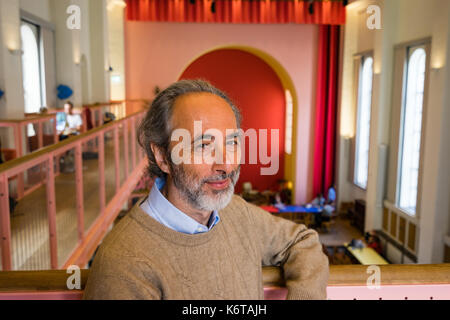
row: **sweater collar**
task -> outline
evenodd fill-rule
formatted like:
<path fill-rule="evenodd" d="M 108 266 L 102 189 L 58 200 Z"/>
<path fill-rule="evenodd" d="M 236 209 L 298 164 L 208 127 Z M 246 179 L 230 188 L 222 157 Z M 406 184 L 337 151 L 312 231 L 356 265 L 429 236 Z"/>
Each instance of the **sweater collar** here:
<path fill-rule="evenodd" d="M 160 190 L 164 187 L 166 181 L 162 178 L 156 178 L 154 184 L 148 197 L 141 206 L 141 209 L 161 224 L 175 231 L 187 234 L 194 234 L 208 232 L 220 221 L 220 218 L 217 211 L 213 211 L 211 215 L 207 227 L 201 224 L 177 208 L 169 201 L 162 194 Z"/>
<path fill-rule="evenodd" d="M 205 233 L 189 234 L 178 232 L 160 223 L 153 218 L 148 215 L 140 206 L 138 202 L 131 211 L 128 216 L 150 232 L 159 236 L 170 242 L 180 245 L 185 246 L 197 246 L 209 242 L 215 235 L 219 233 L 222 228 L 223 223 L 219 224 L 210 231 Z M 223 215 L 223 210 L 221 210 L 219 214 Z"/>

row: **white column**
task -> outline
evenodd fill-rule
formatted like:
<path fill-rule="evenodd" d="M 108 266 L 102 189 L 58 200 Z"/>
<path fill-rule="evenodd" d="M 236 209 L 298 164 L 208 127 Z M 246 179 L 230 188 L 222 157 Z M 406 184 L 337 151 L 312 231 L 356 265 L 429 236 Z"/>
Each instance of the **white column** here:
<path fill-rule="evenodd" d="M 69 98 L 76 106 L 80 106 L 82 102 L 82 90 L 80 74 L 81 51 L 80 44 L 80 30 L 72 30 L 67 27 L 67 20 L 69 16 L 66 9 L 73 4 L 80 5 L 77 2 L 68 0 L 50 0 L 51 11 L 53 20 L 55 27 L 56 59 L 56 82 L 57 86 L 62 84 L 70 87 L 74 91 L 73 96 Z M 62 108 L 64 101 L 58 100 L 58 106 Z M 86 14 L 87 10 L 82 10 L 81 15 Z M 83 28 L 82 23 L 80 28 Z"/>
<path fill-rule="evenodd" d="M 396 30 L 397 26 L 397 18 L 398 2 L 385 0 L 376 2 L 381 6 L 382 22 L 382 30 L 375 30 L 374 61 L 373 69 L 374 73 L 373 84 L 371 123 L 370 134 L 370 146 L 367 193 L 366 194 L 366 208 L 365 231 L 381 229 L 382 223 L 383 201 L 386 187 L 385 182 L 386 172 L 381 172 L 379 146 L 383 144 L 389 144 L 392 86 L 392 81 L 394 34 L 391 30 Z M 391 150 L 391 152 L 396 152 L 396 150 Z"/>
<path fill-rule="evenodd" d="M 109 101 L 109 72 L 108 70 L 110 65 L 109 61 L 108 38 L 108 29 L 106 7 L 106 0 L 99 0 L 97 1 L 89 1 L 90 27 L 90 46 L 91 64 L 90 62 L 92 86 L 91 89 L 93 102 L 105 102 Z"/>
<path fill-rule="evenodd" d="M 125 100 L 125 58 L 124 35 L 124 6 L 118 5 L 116 2 L 109 0 L 107 9 L 108 19 L 109 60 L 113 69 L 112 73 L 110 75 L 115 80 L 111 82 L 110 100 Z"/>
<path fill-rule="evenodd" d="M 5 92 L 4 96 L 0 99 L 0 118 L 10 118 L 23 117 L 24 111 L 24 100 L 21 59 L 20 14 L 19 1 L 9 0 L 0 0 L 0 85 L 0 89 Z"/>
<path fill-rule="evenodd" d="M 419 198 L 420 210 L 420 217 L 418 263 L 442 263 L 444 255 L 444 240 L 449 231 L 450 201 L 448 197 L 450 189 L 450 146 L 449 142 L 450 132 L 448 122 L 450 118 L 450 23 L 450 5 L 447 3 L 439 8 L 443 18 L 438 21 L 444 21 L 448 24 L 444 26 L 436 23 L 434 28 L 430 61 L 431 65 L 428 99 L 425 111 L 423 115 L 423 145 L 422 158 L 423 172 L 421 194 Z"/>

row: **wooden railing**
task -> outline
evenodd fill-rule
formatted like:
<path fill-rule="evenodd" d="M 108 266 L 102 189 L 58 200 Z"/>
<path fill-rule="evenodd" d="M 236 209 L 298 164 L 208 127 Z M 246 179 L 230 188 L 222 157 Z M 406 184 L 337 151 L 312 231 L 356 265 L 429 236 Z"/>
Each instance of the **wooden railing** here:
<path fill-rule="evenodd" d="M 136 135 L 136 129 L 146 110 L 142 110 L 126 117 L 112 122 L 75 137 L 63 141 L 17 159 L 0 165 L 0 238 L 1 262 L 2 270 L 16 270 L 20 269 L 19 261 L 23 262 L 20 256 L 29 245 L 34 245 L 38 241 L 45 247 L 39 261 L 32 269 L 53 269 L 64 268 L 72 264 L 83 266 L 88 262 L 96 247 L 112 223 L 140 178 L 146 163 L 143 150 L 137 146 Z M 16 244 L 13 251 L 12 244 L 12 229 L 9 205 L 9 179 L 14 176 L 22 174 L 33 166 L 41 166 L 45 173 L 43 184 L 46 200 L 44 207 L 36 210 L 48 222 L 35 227 L 27 223 L 27 232 L 18 232 L 15 238 Z M 57 234 L 57 220 L 55 180 L 56 163 L 58 158 L 70 151 L 74 154 L 75 167 L 73 180 L 66 182 L 74 185 L 76 204 L 74 208 L 76 219 L 64 225 L 68 228 L 75 228 L 76 235 L 68 259 L 58 259 L 58 245 L 64 244 L 64 240 L 57 241 L 67 234 Z M 98 211 L 91 225 L 85 225 L 83 181 L 83 151 L 87 146 L 90 151 L 94 150 L 98 155 L 98 189 L 94 194 L 98 194 Z M 106 134 L 112 136 L 114 165 L 114 196 L 107 201 L 105 194 L 105 140 Z M 120 140 L 122 140 L 123 151 L 120 150 Z M 120 160 L 122 156 L 123 164 L 121 171 Z M 31 229 L 32 237 L 28 236 Z"/>
<path fill-rule="evenodd" d="M 412 299 L 416 298 L 427 299 L 450 299 L 450 264 L 439 264 L 435 265 L 380 265 L 380 289 L 368 288 L 368 266 L 356 265 L 346 265 L 330 266 L 330 274 L 327 291 L 329 299 L 403 299 L 407 298 Z M 81 299 L 89 274 L 89 270 L 80 270 L 80 278 L 81 290 L 67 290 L 67 279 L 72 275 L 63 270 L 31 272 L 24 271 L 12 272 L 0 272 L 0 299 Z M 263 282 L 266 299 L 285 299 L 287 292 L 281 269 L 276 267 L 263 267 Z"/>
<path fill-rule="evenodd" d="M 19 158 L 26 154 L 30 153 L 35 150 L 43 148 L 46 143 L 45 141 L 45 137 L 51 137 L 51 143 L 58 143 L 58 138 L 56 130 L 56 116 L 51 114 L 47 115 L 32 115 L 19 119 L 0 119 L 0 127 L 8 128 L 12 129 L 12 135 L 14 142 L 14 148 L 10 149 L 13 150 L 14 158 Z M 23 198 L 26 194 L 25 189 L 25 182 L 23 172 L 13 179 L 17 179 L 17 191 L 16 198 L 19 199 Z M 25 131 L 30 124 L 36 128 L 36 135 L 33 137 L 28 137 Z M 44 134 L 44 128 L 51 128 L 51 133 Z M 34 138 L 35 147 L 32 146 L 29 140 Z M 26 137 L 25 144 L 26 147 L 24 149 L 24 137 Z M 2 145 L 5 145 L 4 141 Z"/>
<path fill-rule="evenodd" d="M 65 110 L 60 109 L 48 109 L 46 114 L 25 114 L 23 118 L 19 119 L 0 119 L 0 127 L 11 128 L 12 132 L 8 133 L 14 142 L 14 146 L 2 150 L 5 156 L 4 161 L 10 161 L 31 153 L 51 144 L 55 144 L 59 142 L 56 119 L 56 114 Z M 82 124 L 81 133 L 85 133 L 89 129 L 93 129 L 104 125 L 104 119 L 103 115 L 107 111 L 115 115 L 117 121 L 144 109 L 148 102 L 143 100 L 125 100 L 123 101 L 114 101 L 89 105 L 84 105 L 83 108 L 75 108 L 74 113 L 79 114 L 82 118 Z M 14 191 L 14 199 L 19 200 L 31 193 L 41 186 L 40 180 L 37 182 L 21 173 L 16 177 L 12 177 L 18 181 Z M 30 123 L 35 129 L 35 136 L 28 136 L 25 130 Z M 92 127 L 88 129 L 88 116 Z M 5 141 L 2 146 L 6 146 Z M 56 174 L 60 173 L 57 170 Z"/>

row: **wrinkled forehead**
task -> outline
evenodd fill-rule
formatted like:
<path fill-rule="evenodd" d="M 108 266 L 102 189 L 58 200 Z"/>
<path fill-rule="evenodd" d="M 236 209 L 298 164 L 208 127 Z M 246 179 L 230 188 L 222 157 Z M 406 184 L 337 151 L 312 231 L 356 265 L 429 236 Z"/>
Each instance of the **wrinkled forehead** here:
<path fill-rule="evenodd" d="M 179 129 L 185 129 L 194 134 L 194 130 L 201 122 L 202 129 L 202 133 L 210 129 L 215 129 L 221 131 L 225 134 L 226 130 L 237 130 L 236 117 L 231 107 L 226 100 L 212 93 L 189 93 L 178 98 L 175 102 L 171 119 L 171 126 L 172 130 Z"/>

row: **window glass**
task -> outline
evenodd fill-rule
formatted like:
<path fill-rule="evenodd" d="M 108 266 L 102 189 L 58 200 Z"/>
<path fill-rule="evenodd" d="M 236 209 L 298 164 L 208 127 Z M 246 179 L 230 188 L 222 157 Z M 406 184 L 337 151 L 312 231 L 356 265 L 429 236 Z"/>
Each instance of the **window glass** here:
<path fill-rule="evenodd" d="M 364 57 L 361 62 L 360 80 L 359 84 L 358 93 L 357 127 L 356 137 L 355 160 L 354 183 L 365 190 L 367 186 L 368 174 L 370 128 L 371 109 L 372 93 L 373 65 L 373 57 Z"/>
<path fill-rule="evenodd" d="M 409 214 L 415 215 L 416 210 L 418 183 L 419 173 L 422 121 L 423 102 L 426 66 L 426 52 L 423 47 L 417 47 L 409 49 L 409 57 L 407 65 L 407 73 L 404 85 L 404 90 L 405 94 L 402 113 L 402 119 L 400 140 L 400 161 L 398 197 L 398 206 Z"/>
<path fill-rule="evenodd" d="M 285 151 L 288 155 L 292 153 L 292 143 L 293 121 L 293 100 L 291 94 L 289 90 L 285 90 L 286 104 L 286 116 L 285 131 L 286 129 L 285 136 Z"/>
<path fill-rule="evenodd" d="M 40 64 L 39 41 L 39 28 L 35 25 L 22 21 L 21 28 L 21 37 L 23 54 L 22 60 L 23 83 L 25 107 L 25 113 L 37 113 L 42 105 L 41 85 Z"/>

